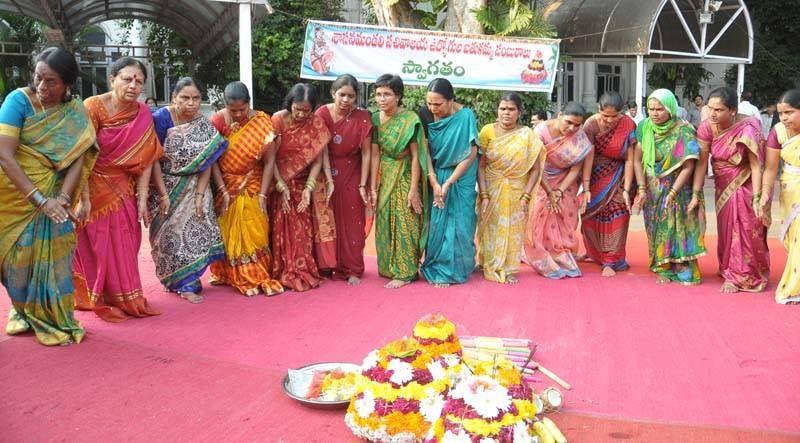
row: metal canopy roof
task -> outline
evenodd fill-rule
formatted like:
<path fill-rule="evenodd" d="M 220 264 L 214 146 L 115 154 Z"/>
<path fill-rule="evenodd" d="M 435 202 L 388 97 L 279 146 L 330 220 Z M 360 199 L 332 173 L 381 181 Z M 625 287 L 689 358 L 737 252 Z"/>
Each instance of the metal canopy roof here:
<path fill-rule="evenodd" d="M 203 0 L 151 0 L 129 1 L 107 0 L 94 1 L 78 0 L 0 0 L 0 10 L 32 17 L 63 33 L 67 42 L 78 31 L 84 28 L 107 20 L 122 19 L 139 19 L 153 21 L 171 28 L 183 36 L 192 47 L 194 54 L 203 59 L 211 58 L 238 41 L 238 4 Z M 262 18 L 266 12 L 264 8 L 253 8 L 256 20 Z"/>
<path fill-rule="evenodd" d="M 651 61 L 668 61 L 714 63 L 751 63 L 753 50 L 752 29 L 749 13 L 743 0 L 555 0 L 546 9 L 544 13 L 546 19 L 555 26 L 564 46 L 564 53 L 579 58 L 625 57 L 642 56 Z M 710 18 L 714 23 L 702 24 Z M 702 17 L 704 11 L 711 13 Z"/>

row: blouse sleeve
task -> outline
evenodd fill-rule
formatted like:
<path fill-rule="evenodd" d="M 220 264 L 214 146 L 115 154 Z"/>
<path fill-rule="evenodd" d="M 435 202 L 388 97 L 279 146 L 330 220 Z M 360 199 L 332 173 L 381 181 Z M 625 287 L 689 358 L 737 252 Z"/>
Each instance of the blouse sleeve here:
<path fill-rule="evenodd" d="M 489 145 L 494 137 L 493 130 L 493 124 L 486 124 L 480 131 L 478 137 L 479 144 L 482 151 Z"/>
<path fill-rule="evenodd" d="M 7 136 L 13 138 L 18 139 L 26 118 L 33 114 L 33 110 L 23 91 L 18 89 L 8 94 L 0 107 L 0 136 Z"/>
<path fill-rule="evenodd" d="M 711 126 L 709 120 L 706 120 L 701 123 L 696 132 L 696 136 L 698 140 L 705 143 L 709 143 L 713 142 L 713 135 L 711 131 Z"/>
<path fill-rule="evenodd" d="M 770 131 L 767 139 L 766 146 L 771 149 L 776 149 L 780 150 L 782 148 L 782 144 L 779 142 L 777 132 L 774 126 Z"/>

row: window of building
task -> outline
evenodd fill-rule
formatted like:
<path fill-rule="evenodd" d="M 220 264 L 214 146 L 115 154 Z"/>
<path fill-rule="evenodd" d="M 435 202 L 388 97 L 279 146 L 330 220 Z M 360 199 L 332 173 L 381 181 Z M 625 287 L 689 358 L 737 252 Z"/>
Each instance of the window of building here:
<path fill-rule="evenodd" d="M 613 91 L 616 92 L 621 92 L 621 65 L 603 64 L 597 64 L 596 71 L 596 80 L 597 102 L 600 98 L 605 92 Z"/>

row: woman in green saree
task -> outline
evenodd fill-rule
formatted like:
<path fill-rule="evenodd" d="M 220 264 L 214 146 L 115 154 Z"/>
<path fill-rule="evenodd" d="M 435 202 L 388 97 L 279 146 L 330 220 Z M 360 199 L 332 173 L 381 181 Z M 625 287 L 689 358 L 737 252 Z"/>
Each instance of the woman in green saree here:
<path fill-rule="evenodd" d="M 94 149 L 95 131 L 81 101 L 71 96 L 70 89 L 79 76 L 78 66 L 72 54 L 60 48 L 48 48 L 37 57 L 33 87 L 16 89 L 7 96 L 0 110 L 0 209 L 0 278 L 12 301 L 6 333 L 12 336 L 32 329 L 42 345 L 61 345 L 80 342 L 86 333 L 74 316 L 74 289 L 72 281 L 72 258 L 76 244 L 71 203 L 79 194 L 91 170 L 97 153 Z"/>
<path fill-rule="evenodd" d="M 691 181 L 695 165 L 699 156 L 699 147 L 693 127 L 677 116 L 677 100 L 669 90 L 659 88 L 648 97 L 648 118 L 639 123 L 636 132 L 637 144 L 634 157 L 634 169 L 639 189 L 633 205 L 634 214 L 643 209 L 644 220 L 649 246 L 649 270 L 657 275 L 656 282 L 661 284 L 673 282 L 689 285 L 700 283 L 700 273 L 697 258 L 707 253 L 704 243 L 705 213 L 702 208 L 691 210 L 692 200 L 698 198 L 692 191 Z"/>
<path fill-rule="evenodd" d="M 419 264 L 427 240 L 428 222 L 428 189 L 424 179 L 428 174 L 428 158 L 426 142 L 421 122 L 417 114 L 400 106 L 404 88 L 401 77 L 390 74 L 383 74 L 375 81 L 375 99 L 380 110 L 372 115 L 373 125 L 376 129 L 373 134 L 370 182 L 371 198 L 376 204 L 376 246 L 379 275 L 392 279 L 384 287 L 391 289 L 399 288 L 418 278 Z"/>

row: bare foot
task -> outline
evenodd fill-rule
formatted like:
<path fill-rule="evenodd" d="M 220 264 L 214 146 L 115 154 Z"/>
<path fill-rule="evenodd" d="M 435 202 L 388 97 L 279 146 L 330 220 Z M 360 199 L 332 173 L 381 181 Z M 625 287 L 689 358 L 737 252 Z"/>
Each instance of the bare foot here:
<path fill-rule="evenodd" d="M 432 283 L 432 287 L 433 286 L 436 288 L 447 288 L 451 285 L 448 283 Z"/>
<path fill-rule="evenodd" d="M 604 266 L 601 275 L 604 277 L 611 277 L 616 275 L 616 271 L 612 268 L 608 266 Z"/>
<path fill-rule="evenodd" d="M 661 276 L 658 276 L 656 279 L 656 283 L 659 284 L 667 284 L 671 282 L 671 281 L 669 278 Z"/>
<path fill-rule="evenodd" d="M 720 291 L 721 293 L 730 294 L 738 292 L 739 290 L 733 283 L 729 282 L 726 282 L 721 286 Z"/>
<path fill-rule="evenodd" d="M 511 274 L 512 275 L 507 275 L 506 278 L 505 284 L 513 285 L 519 283 L 519 280 L 515 275 Z"/>
<path fill-rule="evenodd" d="M 587 262 L 591 261 L 591 258 L 589 258 L 588 254 L 580 254 L 582 255 L 578 255 L 575 259 L 579 262 Z"/>
<path fill-rule="evenodd" d="M 411 281 L 406 281 L 394 279 L 390 281 L 385 285 L 384 284 L 384 288 L 391 289 L 397 289 L 409 284 L 410 282 Z"/>
<path fill-rule="evenodd" d="M 356 285 L 360 284 L 361 281 L 360 278 L 359 278 L 355 276 L 350 276 L 347 281 L 349 285 Z"/>

